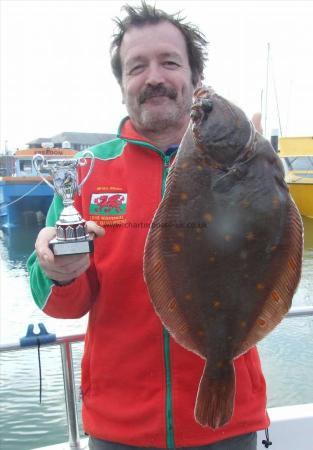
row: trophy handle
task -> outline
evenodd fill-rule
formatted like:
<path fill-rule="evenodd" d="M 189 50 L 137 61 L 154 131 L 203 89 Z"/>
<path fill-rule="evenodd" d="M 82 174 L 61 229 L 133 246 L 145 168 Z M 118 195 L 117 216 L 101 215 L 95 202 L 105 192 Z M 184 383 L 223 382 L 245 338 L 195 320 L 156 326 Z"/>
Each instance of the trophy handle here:
<path fill-rule="evenodd" d="M 93 153 L 88 150 L 85 150 L 82 155 L 79 159 L 79 165 L 83 166 L 87 164 L 86 158 L 89 157 L 91 158 L 90 167 L 87 174 L 78 186 L 78 192 L 80 192 L 81 188 L 85 183 L 89 177 L 93 169 L 95 159 Z"/>
<path fill-rule="evenodd" d="M 48 186 L 54 190 L 54 186 L 42 175 L 40 171 L 40 167 L 48 168 L 45 158 L 40 154 L 36 154 L 33 158 L 33 164 L 37 173 Z"/>

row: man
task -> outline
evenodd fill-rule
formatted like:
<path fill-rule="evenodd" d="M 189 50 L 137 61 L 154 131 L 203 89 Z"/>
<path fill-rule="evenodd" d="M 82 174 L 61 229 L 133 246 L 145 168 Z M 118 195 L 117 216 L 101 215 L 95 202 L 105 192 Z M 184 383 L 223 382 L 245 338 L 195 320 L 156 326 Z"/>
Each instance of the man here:
<path fill-rule="evenodd" d="M 162 326 L 152 307 L 143 278 L 143 251 L 149 224 L 162 197 L 167 172 L 188 124 L 193 91 L 201 82 L 204 64 L 206 40 L 198 29 L 143 3 L 137 8 L 126 6 L 127 18 L 117 21 L 119 30 L 112 43 L 112 69 L 120 85 L 129 116 L 122 123 L 116 140 L 91 148 L 97 160 L 92 175 L 86 183 L 76 205 L 84 217 L 90 219 L 89 231 L 101 237 L 105 226 L 105 237 L 96 240 L 94 253 L 90 260 L 88 256 L 54 257 L 47 245 L 55 233 L 53 228 L 47 227 L 40 232 L 36 244 L 36 252 L 29 260 L 32 291 L 37 304 L 49 315 L 60 318 L 76 318 L 89 312 L 89 321 L 82 364 L 83 419 L 85 431 L 90 435 L 90 449 L 127 449 L 128 446 L 158 448 L 201 447 L 209 450 L 252 450 L 256 448 L 256 430 L 267 427 L 265 384 L 256 348 L 251 350 L 235 361 L 237 382 L 234 414 L 230 423 L 215 431 L 195 423 L 193 412 L 197 387 L 203 368 L 204 361 L 176 344 Z M 51 207 L 47 219 L 47 225 L 54 225 L 62 206 L 56 197 Z M 118 195 L 120 209 L 108 207 L 108 200 Z"/>

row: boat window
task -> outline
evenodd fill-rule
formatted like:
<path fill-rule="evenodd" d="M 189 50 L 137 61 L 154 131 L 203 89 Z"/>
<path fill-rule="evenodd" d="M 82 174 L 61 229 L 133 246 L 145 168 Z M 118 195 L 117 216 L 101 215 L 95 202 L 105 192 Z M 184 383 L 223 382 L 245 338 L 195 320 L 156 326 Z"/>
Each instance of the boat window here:
<path fill-rule="evenodd" d="M 308 156 L 306 157 L 288 157 L 288 161 L 291 165 L 290 169 L 293 170 L 313 170 L 313 158 L 312 156 Z"/>
<path fill-rule="evenodd" d="M 32 170 L 32 161 L 30 160 L 21 160 L 20 163 L 20 170 L 24 172 L 31 172 Z"/>

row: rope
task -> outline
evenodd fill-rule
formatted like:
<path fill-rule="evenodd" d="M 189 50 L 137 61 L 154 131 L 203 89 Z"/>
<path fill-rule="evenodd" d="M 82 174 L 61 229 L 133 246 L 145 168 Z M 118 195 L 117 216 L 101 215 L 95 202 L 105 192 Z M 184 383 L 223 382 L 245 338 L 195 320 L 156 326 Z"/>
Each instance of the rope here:
<path fill-rule="evenodd" d="M 266 439 L 261 441 L 263 442 L 262 443 L 265 447 L 266 448 L 267 448 L 272 445 L 272 443 L 269 439 L 269 431 L 267 427 L 265 430 L 265 435 Z"/>
<path fill-rule="evenodd" d="M 16 203 L 28 195 L 33 191 L 40 185 L 44 182 L 43 181 L 42 179 L 40 182 L 33 187 L 28 191 L 21 196 L 15 200 L 5 205 L 1 206 L 0 205 L 0 210 L 1 210 L 10 206 Z"/>
<path fill-rule="evenodd" d="M 276 104 L 277 114 L 279 125 L 280 135 L 282 135 L 283 134 L 281 122 L 279 106 L 277 90 L 276 85 L 274 69 L 274 66 L 272 58 L 270 56 L 270 60 L 272 65 L 272 77 L 274 92 L 275 100 Z"/>
<path fill-rule="evenodd" d="M 40 347 L 40 341 L 38 337 L 37 339 L 37 352 L 38 356 L 39 374 L 39 401 L 40 405 L 42 401 L 42 375 L 41 364 Z"/>

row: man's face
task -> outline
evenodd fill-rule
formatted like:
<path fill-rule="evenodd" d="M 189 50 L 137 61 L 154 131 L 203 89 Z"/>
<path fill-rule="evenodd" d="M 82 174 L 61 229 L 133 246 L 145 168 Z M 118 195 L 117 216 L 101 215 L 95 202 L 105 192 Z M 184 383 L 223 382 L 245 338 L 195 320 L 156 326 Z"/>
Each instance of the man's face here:
<path fill-rule="evenodd" d="M 189 64 L 187 50 L 183 34 L 173 25 L 166 21 L 153 25 L 148 24 L 141 27 L 132 27 L 124 35 L 120 51 L 122 66 L 122 81 L 121 85 L 123 97 L 129 115 L 138 131 L 163 131 L 172 127 L 180 128 L 188 125 L 194 87 L 191 80 L 192 76 Z"/>

